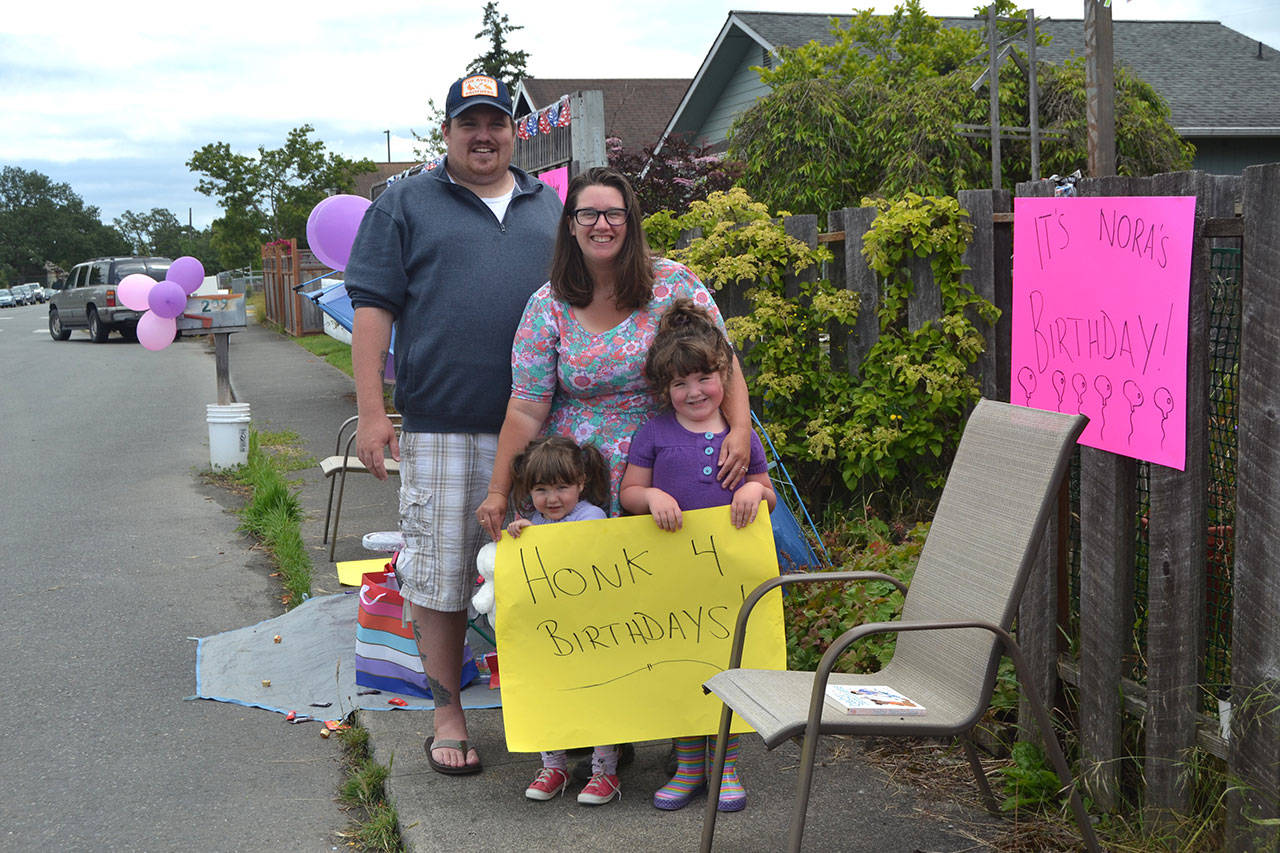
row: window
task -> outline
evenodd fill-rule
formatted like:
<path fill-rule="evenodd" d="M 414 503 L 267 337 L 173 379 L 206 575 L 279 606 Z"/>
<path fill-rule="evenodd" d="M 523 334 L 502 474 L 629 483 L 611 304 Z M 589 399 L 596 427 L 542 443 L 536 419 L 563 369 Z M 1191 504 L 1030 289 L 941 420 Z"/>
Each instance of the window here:
<path fill-rule="evenodd" d="M 107 280 L 109 268 L 109 263 L 105 262 L 91 264 L 89 268 L 87 280 L 84 286 L 93 286 L 105 284 Z"/>

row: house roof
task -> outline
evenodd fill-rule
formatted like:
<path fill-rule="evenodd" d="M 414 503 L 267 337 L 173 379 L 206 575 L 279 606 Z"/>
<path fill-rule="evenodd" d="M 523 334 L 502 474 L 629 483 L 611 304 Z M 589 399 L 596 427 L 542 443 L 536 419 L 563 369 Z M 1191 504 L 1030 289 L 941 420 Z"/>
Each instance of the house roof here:
<path fill-rule="evenodd" d="M 356 195 L 366 198 L 372 198 L 371 192 L 375 186 L 385 183 L 388 178 L 395 176 L 416 165 L 420 162 L 415 160 L 406 162 L 376 162 L 377 171 L 359 174 L 355 178 L 355 187 L 352 192 Z"/>
<path fill-rule="evenodd" d="M 1280 52 L 1214 21 L 1147 21 L 1113 20 L 1113 53 L 1116 63 L 1126 65 L 1163 95 L 1170 108 L 1172 124 L 1186 137 L 1221 135 L 1262 136 L 1280 135 Z M 723 45 L 748 39 L 774 54 L 781 46 L 795 47 L 816 39 L 825 45 L 835 42 L 829 28 L 833 17 L 846 26 L 850 16 L 819 13 L 780 13 L 732 11 L 667 129 L 699 127 L 742 54 L 717 61 Z M 1082 19 L 1041 19 L 1039 29 L 1053 38 L 1050 46 L 1037 48 L 1038 58 L 1055 63 L 1085 50 Z M 986 18 L 945 17 L 940 20 L 952 27 L 984 27 Z"/>
<path fill-rule="evenodd" d="M 517 82 L 513 96 L 517 116 L 554 104 L 562 95 L 577 91 L 600 90 L 603 95 L 605 130 L 607 135 L 620 137 L 625 148 L 637 150 L 657 142 L 691 81 L 687 78 L 596 79 L 583 78 L 531 78 Z"/>

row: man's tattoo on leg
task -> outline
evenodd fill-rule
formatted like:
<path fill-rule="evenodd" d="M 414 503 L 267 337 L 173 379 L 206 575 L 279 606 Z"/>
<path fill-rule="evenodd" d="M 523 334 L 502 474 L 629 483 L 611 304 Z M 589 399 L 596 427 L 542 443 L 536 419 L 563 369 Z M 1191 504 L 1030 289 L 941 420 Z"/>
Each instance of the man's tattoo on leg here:
<path fill-rule="evenodd" d="M 438 709 L 448 707 L 453 704 L 453 696 L 451 692 L 446 689 L 435 679 L 428 675 L 428 684 L 432 693 L 434 706 Z"/>

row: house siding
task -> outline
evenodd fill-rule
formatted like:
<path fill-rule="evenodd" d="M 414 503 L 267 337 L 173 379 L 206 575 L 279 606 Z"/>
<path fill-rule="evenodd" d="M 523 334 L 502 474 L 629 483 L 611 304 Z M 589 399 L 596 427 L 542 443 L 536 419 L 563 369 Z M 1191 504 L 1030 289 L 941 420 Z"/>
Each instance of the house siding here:
<path fill-rule="evenodd" d="M 1245 167 L 1261 163 L 1280 162 L 1280 138 L 1215 137 L 1211 138 L 1187 138 L 1197 147 L 1192 168 L 1213 174 L 1226 175 L 1241 175 Z"/>
<path fill-rule="evenodd" d="M 762 65 L 764 58 L 764 51 L 757 43 L 750 43 L 740 58 L 739 64 L 695 137 L 706 144 L 721 146 L 725 141 L 733 121 L 745 110 L 770 91 L 769 87 L 761 83 L 758 72 L 751 69 Z"/>

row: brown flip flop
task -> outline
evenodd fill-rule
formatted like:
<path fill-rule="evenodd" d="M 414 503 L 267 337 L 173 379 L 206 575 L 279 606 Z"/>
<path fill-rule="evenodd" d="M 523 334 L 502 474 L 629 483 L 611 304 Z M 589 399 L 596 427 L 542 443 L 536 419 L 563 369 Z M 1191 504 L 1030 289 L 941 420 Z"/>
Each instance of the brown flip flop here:
<path fill-rule="evenodd" d="M 429 766 L 438 773 L 446 775 L 471 775 L 481 772 L 483 765 L 479 760 L 474 764 L 465 764 L 461 766 L 446 765 L 435 760 L 430 753 L 434 745 L 444 748 L 458 749 L 463 755 L 465 760 L 468 752 L 472 749 L 466 740 L 441 739 L 437 741 L 433 738 L 428 738 L 424 744 Z"/>

